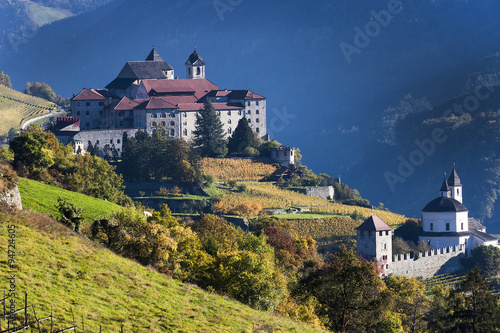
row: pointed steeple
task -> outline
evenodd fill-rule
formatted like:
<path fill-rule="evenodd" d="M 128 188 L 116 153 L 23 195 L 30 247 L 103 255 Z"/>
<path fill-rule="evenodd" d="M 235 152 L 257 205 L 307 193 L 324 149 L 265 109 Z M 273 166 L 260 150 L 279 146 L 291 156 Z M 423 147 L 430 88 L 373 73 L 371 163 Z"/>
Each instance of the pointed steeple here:
<path fill-rule="evenodd" d="M 453 168 L 451 172 L 450 176 L 448 179 L 448 185 L 451 186 L 462 186 L 460 179 L 456 171 L 455 167 L 455 163 L 453 163 Z"/>
<path fill-rule="evenodd" d="M 163 61 L 163 60 L 153 45 L 153 48 L 146 59 L 146 61 Z"/>
<path fill-rule="evenodd" d="M 448 186 L 450 187 L 451 197 L 455 199 L 461 203 L 463 203 L 463 196 L 462 185 L 459 177 L 456 171 L 455 166 L 455 162 L 453 162 L 453 168 L 451 172 L 450 176 L 448 179 Z"/>
<path fill-rule="evenodd" d="M 441 197 L 449 197 L 449 190 L 448 184 L 446 178 L 446 173 L 444 173 L 444 179 L 442 185 L 440 189 Z"/>

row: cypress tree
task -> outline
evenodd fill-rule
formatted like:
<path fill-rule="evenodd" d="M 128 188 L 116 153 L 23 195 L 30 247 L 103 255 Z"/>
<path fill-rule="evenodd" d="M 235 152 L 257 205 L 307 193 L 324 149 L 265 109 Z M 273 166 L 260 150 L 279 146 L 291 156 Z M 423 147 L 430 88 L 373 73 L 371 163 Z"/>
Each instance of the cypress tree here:
<path fill-rule="evenodd" d="M 193 143 L 200 153 L 201 156 L 214 157 L 222 157 L 226 155 L 227 151 L 225 135 L 222 123 L 211 102 L 207 99 L 204 104 L 204 109 L 197 113 Z"/>
<path fill-rule="evenodd" d="M 239 121 L 237 126 L 233 134 L 229 139 L 228 143 L 228 147 L 229 153 L 242 153 L 246 147 L 250 147 L 255 148 L 258 146 L 258 142 L 252 130 L 248 124 L 247 118 L 241 118 Z"/>

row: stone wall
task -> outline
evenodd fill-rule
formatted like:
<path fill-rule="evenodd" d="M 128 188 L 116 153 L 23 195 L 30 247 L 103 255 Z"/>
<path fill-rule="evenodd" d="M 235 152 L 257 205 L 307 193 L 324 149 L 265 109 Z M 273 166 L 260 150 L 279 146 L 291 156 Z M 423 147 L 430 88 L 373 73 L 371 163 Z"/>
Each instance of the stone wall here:
<path fill-rule="evenodd" d="M 410 277 L 416 277 L 420 276 L 424 278 L 428 278 L 438 274 L 447 274 L 456 272 L 463 269 L 460 259 L 465 258 L 465 246 L 461 245 L 435 249 L 424 252 L 419 252 L 417 256 L 409 253 L 398 255 L 394 255 L 391 262 L 388 262 L 389 267 L 386 271 L 386 275 L 392 274 L 395 275 L 402 275 Z"/>
<path fill-rule="evenodd" d="M 315 187 L 307 187 L 303 189 L 292 189 L 295 191 L 300 193 L 325 199 L 329 199 L 327 198 L 333 199 L 334 197 L 334 190 L 333 186 L 317 186 Z"/>
<path fill-rule="evenodd" d="M 16 209 L 22 210 L 22 203 L 20 194 L 17 184 L 15 187 L 10 190 L 0 193 L 0 206 L 2 206 L 6 205 L 12 207 Z"/>

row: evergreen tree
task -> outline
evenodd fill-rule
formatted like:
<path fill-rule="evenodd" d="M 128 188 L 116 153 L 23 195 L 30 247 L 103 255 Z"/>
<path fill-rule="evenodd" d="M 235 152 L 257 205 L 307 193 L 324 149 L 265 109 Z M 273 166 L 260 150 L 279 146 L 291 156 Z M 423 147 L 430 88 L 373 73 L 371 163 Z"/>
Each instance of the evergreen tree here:
<path fill-rule="evenodd" d="M 0 71 L 0 85 L 4 85 L 9 88 L 12 88 L 12 84 L 11 83 L 10 78 L 7 74 L 2 71 L 1 73 Z"/>
<path fill-rule="evenodd" d="M 201 156 L 214 157 L 222 157 L 226 155 L 227 151 L 223 125 L 211 102 L 207 99 L 204 104 L 204 109 L 197 113 L 196 126 L 194 133 L 194 138 L 193 142 L 195 147 L 199 150 Z"/>
<path fill-rule="evenodd" d="M 258 145 L 258 141 L 255 136 L 254 133 L 250 127 L 246 118 L 241 118 L 239 121 L 237 126 L 233 134 L 228 141 L 228 147 L 229 153 L 242 153 L 248 147 L 256 148 Z"/>

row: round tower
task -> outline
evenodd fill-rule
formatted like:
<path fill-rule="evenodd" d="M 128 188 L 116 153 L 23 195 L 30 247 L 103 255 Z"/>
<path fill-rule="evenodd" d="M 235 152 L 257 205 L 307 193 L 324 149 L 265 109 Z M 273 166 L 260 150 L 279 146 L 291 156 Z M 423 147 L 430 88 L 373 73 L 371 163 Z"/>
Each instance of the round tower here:
<path fill-rule="evenodd" d="M 197 51 L 195 46 L 194 52 L 191 54 L 185 64 L 186 66 L 186 78 L 189 79 L 204 79 L 205 77 L 205 63 L 201 56 Z"/>

